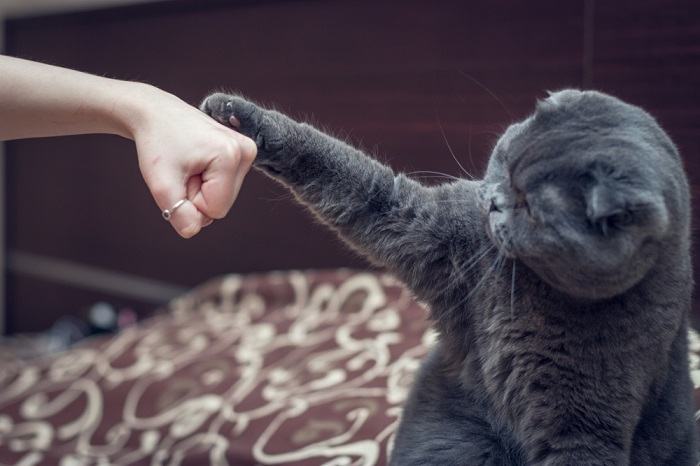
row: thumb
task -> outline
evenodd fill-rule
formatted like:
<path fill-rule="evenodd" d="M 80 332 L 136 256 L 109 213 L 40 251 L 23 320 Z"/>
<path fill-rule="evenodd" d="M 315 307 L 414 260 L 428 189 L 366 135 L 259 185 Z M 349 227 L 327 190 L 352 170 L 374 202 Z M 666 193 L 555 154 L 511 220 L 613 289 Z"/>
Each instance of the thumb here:
<path fill-rule="evenodd" d="M 202 227 L 210 223 L 210 219 L 201 213 L 188 197 L 186 181 L 183 176 L 175 173 L 167 174 L 159 174 L 157 178 L 147 183 L 156 203 L 163 213 L 167 209 L 169 213 L 169 221 L 178 234 L 184 238 L 190 238 L 198 233 Z"/>

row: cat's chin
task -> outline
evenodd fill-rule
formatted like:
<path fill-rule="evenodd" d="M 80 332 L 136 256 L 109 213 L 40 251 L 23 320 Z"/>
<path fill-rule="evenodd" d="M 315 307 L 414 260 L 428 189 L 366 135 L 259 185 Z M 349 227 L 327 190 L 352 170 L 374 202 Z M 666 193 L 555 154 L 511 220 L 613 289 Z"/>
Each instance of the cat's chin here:
<path fill-rule="evenodd" d="M 571 270 L 566 272 L 545 267 L 540 264 L 534 265 L 523 259 L 524 264 L 529 268 L 545 283 L 559 292 L 572 298 L 590 301 L 600 301 L 610 299 L 624 294 L 636 285 L 640 280 L 624 281 L 617 279 L 612 275 L 604 277 L 600 276 L 596 277 L 584 277 L 583 275 L 576 277 L 571 277 Z"/>

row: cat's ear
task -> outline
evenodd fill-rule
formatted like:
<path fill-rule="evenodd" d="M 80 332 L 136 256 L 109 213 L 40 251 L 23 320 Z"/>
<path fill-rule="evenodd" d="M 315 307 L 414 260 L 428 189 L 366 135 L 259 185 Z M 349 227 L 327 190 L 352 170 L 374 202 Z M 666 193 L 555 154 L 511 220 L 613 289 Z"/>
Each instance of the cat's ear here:
<path fill-rule="evenodd" d="M 543 104 L 548 104 L 555 107 L 563 105 L 577 101 L 584 96 L 584 92 L 576 89 L 565 89 L 557 91 L 547 91 L 547 98 L 540 102 Z"/>
<path fill-rule="evenodd" d="M 603 234 L 607 235 L 610 228 L 615 227 L 624 226 L 632 221 L 632 214 L 627 207 L 627 202 L 620 190 L 600 182 L 595 182 L 588 190 L 586 194 L 586 201 L 587 205 L 586 214 L 589 222 L 601 230 Z"/>
<path fill-rule="evenodd" d="M 655 236 L 662 236 L 669 228 L 669 214 L 662 196 L 651 191 L 638 188 L 623 187 L 618 184 L 598 181 L 591 185 L 586 193 L 586 215 L 591 225 L 607 236 L 612 228 L 623 228 L 633 224 L 648 231 Z"/>

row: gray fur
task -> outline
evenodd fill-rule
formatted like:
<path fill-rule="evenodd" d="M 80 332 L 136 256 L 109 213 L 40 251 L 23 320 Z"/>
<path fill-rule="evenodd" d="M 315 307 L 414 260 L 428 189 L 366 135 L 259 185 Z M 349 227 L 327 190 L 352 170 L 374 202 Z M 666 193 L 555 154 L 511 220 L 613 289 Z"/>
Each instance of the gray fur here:
<path fill-rule="evenodd" d="M 344 143 L 274 111 L 265 110 L 237 96 L 215 94 L 207 98 L 201 108 L 225 124 L 233 114 L 241 123 L 239 130 L 255 140 L 260 150 L 254 165 L 293 190 L 297 197 L 354 248 L 397 274 L 429 308 L 440 339 L 420 370 L 397 432 L 391 465 L 696 465 L 696 444 L 686 339 L 691 290 L 689 189 L 677 149 L 651 116 L 640 109 L 598 92 L 561 91 L 540 102 L 532 116 L 508 129 L 495 147 L 483 181 L 461 180 L 430 188 L 397 173 Z"/>

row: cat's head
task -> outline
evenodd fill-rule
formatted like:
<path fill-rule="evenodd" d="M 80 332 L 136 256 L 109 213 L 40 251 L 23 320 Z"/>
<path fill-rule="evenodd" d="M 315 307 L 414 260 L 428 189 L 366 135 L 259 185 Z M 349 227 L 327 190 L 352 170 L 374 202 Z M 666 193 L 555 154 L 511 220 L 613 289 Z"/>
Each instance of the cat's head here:
<path fill-rule="evenodd" d="M 651 116 L 639 108 L 599 92 L 567 90 L 552 94 L 539 104 L 534 114 L 525 120 L 509 127 L 496 146 L 491 157 L 480 195 L 489 234 L 502 253 L 520 260 L 551 286 L 571 296 L 590 299 L 604 299 L 623 293 L 641 280 L 673 243 L 682 241 L 688 226 L 688 189 L 680 158 L 673 144 Z"/>

